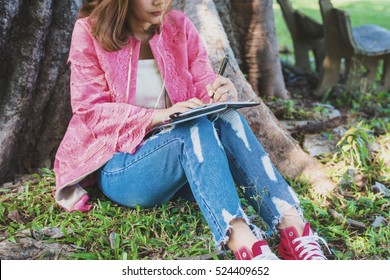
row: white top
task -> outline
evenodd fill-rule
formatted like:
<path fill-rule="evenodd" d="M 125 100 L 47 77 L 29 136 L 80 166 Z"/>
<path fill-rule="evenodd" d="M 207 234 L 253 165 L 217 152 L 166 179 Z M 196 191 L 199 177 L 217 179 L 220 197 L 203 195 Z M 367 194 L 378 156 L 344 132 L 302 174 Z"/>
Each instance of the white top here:
<path fill-rule="evenodd" d="M 158 68 L 156 63 L 154 59 L 147 59 L 143 60 L 139 60 L 138 63 L 136 87 L 136 92 L 134 104 L 135 105 L 146 108 L 153 108 L 160 109 L 165 108 L 170 106 L 166 103 L 166 99 L 170 99 L 166 95 L 164 85 Z"/>

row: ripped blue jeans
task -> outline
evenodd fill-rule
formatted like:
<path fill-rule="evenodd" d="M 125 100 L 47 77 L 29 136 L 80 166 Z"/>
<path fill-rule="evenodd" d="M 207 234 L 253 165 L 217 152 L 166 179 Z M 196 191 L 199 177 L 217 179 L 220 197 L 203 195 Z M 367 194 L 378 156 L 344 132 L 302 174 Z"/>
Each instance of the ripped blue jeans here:
<path fill-rule="evenodd" d="M 181 124 L 156 134 L 144 142 L 134 154 L 116 153 L 111 160 L 99 170 L 98 179 L 99 186 L 105 195 L 113 201 L 119 204 L 131 207 L 139 206 L 147 208 L 161 204 L 169 200 L 184 186 L 188 184 L 197 203 L 214 236 L 217 247 L 228 242 L 229 223 L 236 218 L 244 219 L 259 239 L 263 233 L 249 221 L 241 206 L 236 186 L 241 187 L 246 198 L 267 224 L 274 230 L 284 212 L 294 207 L 299 208 L 299 201 L 296 195 L 272 164 L 269 157 L 253 133 L 243 116 L 236 111 L 232 110 L 220 114 L 218 118 L 212 121 L 204 117 Z"/>

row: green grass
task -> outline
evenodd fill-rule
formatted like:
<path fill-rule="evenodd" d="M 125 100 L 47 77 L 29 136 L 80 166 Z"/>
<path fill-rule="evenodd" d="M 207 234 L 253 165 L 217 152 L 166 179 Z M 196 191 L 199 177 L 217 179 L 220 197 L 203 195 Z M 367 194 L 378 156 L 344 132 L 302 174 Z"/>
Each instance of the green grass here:
<path fill-rule="evenodd" d="M 39 174 L 33 174 L 33 178 L 23 184 L 17 189 L 0 189 L 2 196 L 0 204 L 0 232 L 6 233 L 9 241 L 14 242 L 19 238 L 15 236 L 26 229 L 30 229 L 34 237 L 38 236 L 47 242 L 57 242 L 74 245 L 79 251 L 62 258 L 73 259 L 168 259 L 181 258 L 210 252 L 211 237 L 208 226 L 202 221 L 202 216 L 195 203 L 184 202 L 180 199 L 152 209 L 131 209 L 119 206 L 106 199 L 98 190 L 92 191 L 93 210 L 85 214 L 78 212 L 69 213 L 61 209 L 53 200 L 53 191 L 55 187 L 54 174 L 49 170 L 45 169 Z M 42 233 L 46 227 L 58 229 L 65 235 L 60 238 L 51 238 Z M 20 214 L 21 221 L 14 221 L 8 216 L 15 210 Z"/>

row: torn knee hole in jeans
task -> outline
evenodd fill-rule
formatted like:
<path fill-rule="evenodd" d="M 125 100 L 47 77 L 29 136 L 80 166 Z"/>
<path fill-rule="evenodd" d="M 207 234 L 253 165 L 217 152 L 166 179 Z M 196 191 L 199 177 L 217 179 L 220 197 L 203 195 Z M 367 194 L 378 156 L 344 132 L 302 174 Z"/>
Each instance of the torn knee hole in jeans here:
<path fill-rule="evenodd" d="M 302 211 L 300 207 L 299 202 L 295 201 L 294 205 L 282 199 L 275 197 L 273 197 L 272 200 L 277 210 L 281 216 L 301 216 L 302 218 Z"/>
<path fill-rule="evenodd" d="M 213 123 L 213 129 L 214 135 L 219 146 L 220 147 L 223 149 L 223 147 L 219 138 L 218 133 Z"/>
<path fill-rule="evenodd" d="M 199 162 L 203 162 L 204 160 L 203 156 L 201 143 L 199 133 L 199 127 L 196 125 L 195 125 L 190 129 L 191 135 L 191 139 L 193 146 L 194 152 Z"/>
<path fill-rule="evenodd" d="M 251 148 L 245 131 L 244 125 L 239 115 L 236 111 L 232 110 L 231 110 L 221 114 L 220 118 L 224 120 L 230 124 L 237 137 L 242 140 L 246 148 L 251 152 Z"/>
<path fill-rule="evenodd" d="M 274 197 L 276 198 L 272 198 L 273 201 L 278 212 L 279 212 L 280 216 L 279 220 L 275 222 L 274 226 L 276 227 L 277 225 L 281 223 L 282 219 L 288 220 L 292 220 L 297 218 L 301 218 L 304 222 L 303 212 L 298 202 L 291 204 L 284 200 Z"/>

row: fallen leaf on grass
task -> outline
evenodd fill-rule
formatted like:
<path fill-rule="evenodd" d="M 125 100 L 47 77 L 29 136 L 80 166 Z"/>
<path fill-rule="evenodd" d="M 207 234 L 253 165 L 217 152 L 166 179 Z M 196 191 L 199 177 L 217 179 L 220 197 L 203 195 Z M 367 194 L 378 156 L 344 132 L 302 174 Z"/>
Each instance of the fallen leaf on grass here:
<path fill-rule="evenodd" d="M 19 212 L 17 211 L 19 210 L 15 210 L 10 212 L 9 213 L 7 217 L 13 221 L 20 224 L 24 224 L 24 222 L 20 216 Z"/>

